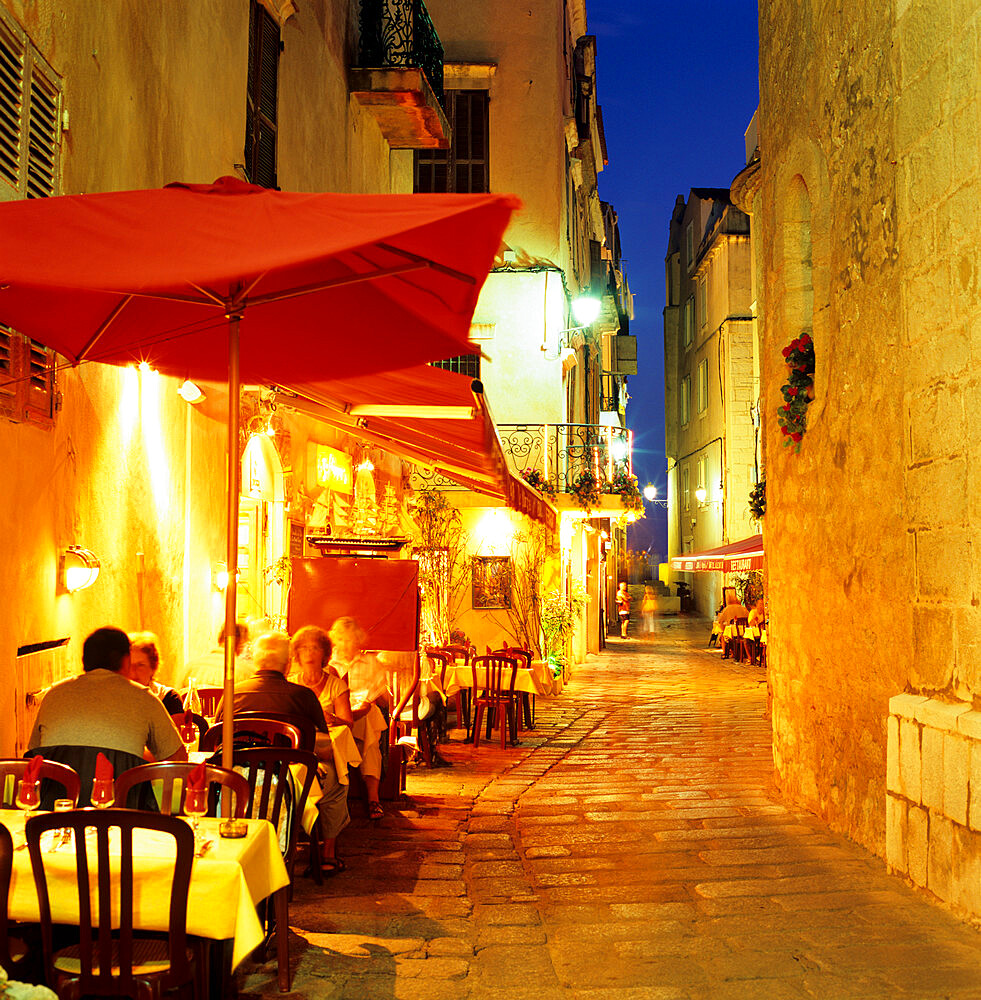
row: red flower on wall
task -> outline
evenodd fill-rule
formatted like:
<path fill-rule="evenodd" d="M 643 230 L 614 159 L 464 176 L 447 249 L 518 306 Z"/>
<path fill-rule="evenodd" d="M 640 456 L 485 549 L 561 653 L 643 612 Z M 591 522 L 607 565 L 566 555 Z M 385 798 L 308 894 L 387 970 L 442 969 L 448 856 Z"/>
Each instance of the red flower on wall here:
<path fill-rule="evenodd" d="M 788 378 L 781 391 L 785 403 L 778 408 L 778 421 L 781 427 L 785 446 L 793 446 L 795 452 L 799 452 L 802 439 L 805 431 L 807 406 L 810 401 L 809 392 L 813 384 L 813 375 L 815 368 L 815 356 L 812 338 L 808 333 L 803 333 L 781 351 L 788 368 Z"/>

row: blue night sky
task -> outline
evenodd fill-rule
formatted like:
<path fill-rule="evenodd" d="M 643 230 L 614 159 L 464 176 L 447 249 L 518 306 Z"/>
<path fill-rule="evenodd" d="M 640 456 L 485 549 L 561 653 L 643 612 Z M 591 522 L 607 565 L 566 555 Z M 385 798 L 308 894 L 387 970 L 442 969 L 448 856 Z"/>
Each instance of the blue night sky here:
<path fill-rule="evenodd" d="M 744 132 L 758 103 L 758 29 L 756 0 L 695 0 L 682 4 L 660 0 L 587 0 L 588 32 L 597 38 L 597 98 L 602 110 L 610 165 L 599 176 L 599 196 L 617 209 L 627 279 L 635 298 L 636 317 L 630 328 L 637 338 L 639 375 L 629 377 L 628 425 L 634 432 L 633 467 L 641 485 L 655 483 L 659 497 L 666 497 L 663 382 L 663 349 L 664 263 L 670 218 L 677 194 L 687 198 L 691 187 L 727 187 L 745 164 Z M 647 505 L 648 517 L 631 530 L 631 547 L 645 548 L 652 543 L 663 559 L 668 545 L 665 508 Z"/>

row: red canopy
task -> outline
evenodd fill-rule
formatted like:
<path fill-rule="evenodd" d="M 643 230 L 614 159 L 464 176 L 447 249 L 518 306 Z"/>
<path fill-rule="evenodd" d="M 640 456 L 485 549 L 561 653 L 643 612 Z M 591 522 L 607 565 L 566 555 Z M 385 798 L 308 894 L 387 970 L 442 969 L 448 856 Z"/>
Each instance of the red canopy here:
<path fill-rule="evenodd" d="M 73 362 L 88 359 L 123 365 L 144 360 L 166 375 L 224 381 L 228 376 L 227 318 L 240 314 L 241 376 L 245 382 L 283 383 L 297 377 L 344 377 L 475 352 L 468 339 L 473 310 L 516 200 L 508 195 L 353 195 L 272 191 L 225 176 L 211 185 L 174 184 L 162 189 L 59 197 L 0 203 L 0 321 L 44 343 Z"/>
<path fill-rule="evenodd" d="M 684 553 L 671 557 L 670 562 L 672 569 L 686 572 L 699 571 L 744 572 L 762 569 L 764 552 L 762 533 L 719 547 L 695 553 Z"/>
<path fill-rule="evenodd" d="M 290 382 L 279 402 L 313 414 L 336 427 L 348 431 L 433 470 L 477 492 L 498 498 L 555 530 L 557 514 L 544 498 L 510 470 L 480 383 L 469 377 L 426 365 L 352 378 L 313 382 Z"/>

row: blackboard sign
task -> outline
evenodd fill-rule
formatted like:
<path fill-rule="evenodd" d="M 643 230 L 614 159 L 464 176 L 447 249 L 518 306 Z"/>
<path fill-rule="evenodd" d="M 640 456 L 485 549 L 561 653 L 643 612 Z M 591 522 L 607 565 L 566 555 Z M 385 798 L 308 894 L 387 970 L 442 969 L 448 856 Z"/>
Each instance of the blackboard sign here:
<path fill-rule="evenodd" d="M 289 554 L 292 557 L 302 558 L 304 555 L 304 547 L 305 527 L 302 522 L 290 521 Z"/>

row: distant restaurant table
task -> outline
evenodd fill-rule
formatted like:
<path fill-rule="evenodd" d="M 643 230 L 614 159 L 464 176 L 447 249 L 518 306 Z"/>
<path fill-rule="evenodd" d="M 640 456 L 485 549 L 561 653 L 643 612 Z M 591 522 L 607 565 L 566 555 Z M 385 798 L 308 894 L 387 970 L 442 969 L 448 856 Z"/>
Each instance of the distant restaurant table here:
<path fill-rule="evenodd" d="M 220 839 L 217 818 L 202 818 L 199 825 L 201 838 L 212 841 L 204 856 L 194 858 L 188 900 L 187 933 L 212 940 L 232 940 L 232 969 L 264 940 L 255 905 L 290 883 L 272 824 L 264 820 L 247 820 L 248 834 L 244 839 Z M 170 888 L 172 877 L 173 839 L 153 831 L 137 831 L 134 835 L 134 926 L 139 930 L 167 931 L 169 924 Z M 19 810 L 5 809 L 0 810 L 0 821 L 11 833 L 14 842 L 13 867 L 8 900 L 8 914 L 11 919 L 36 923 L 39 919 L 39 906 L 29 855 L 24 845 L 24 816 Z M 54 923 L 77 924 L 79 919 L 74 850 L 70 847 L 45 852 L 52 916 Z M 93 912 L 97 912 L 96 882 L 93 878 Z"/>
<path fill-rule="evenodd" d="M 549 665 L 543 661 L 532 661 L 530 668 L 519 668 L 516 673 L 515 690 L 546 697 L 557 695 L 562 691 L 563 683 L 561 675 L 555 678 Z M 445 696 L 451 696 L 461 688 L 473 688 L 473 672 L 470 665 L 449 665 L 444 678 Z M 477 668 L 477 683 L 482 689 L 486 684 L 486 670 Z"/>

